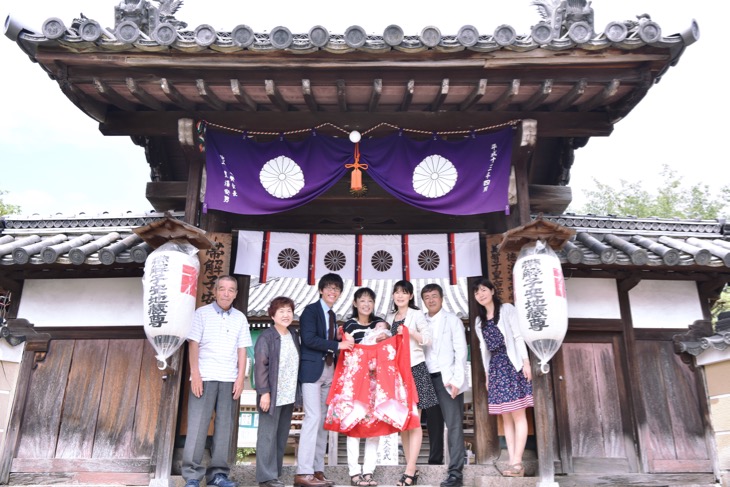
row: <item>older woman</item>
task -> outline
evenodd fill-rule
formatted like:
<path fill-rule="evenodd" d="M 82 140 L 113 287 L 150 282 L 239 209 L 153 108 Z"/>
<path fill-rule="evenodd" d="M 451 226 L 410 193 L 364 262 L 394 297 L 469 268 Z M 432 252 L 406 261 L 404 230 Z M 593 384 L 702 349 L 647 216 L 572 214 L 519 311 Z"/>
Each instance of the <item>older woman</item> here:
<path fill-rule="evenodd" d="M 268 312 L 274 322 L 274 326 L 266 330 L 258 337 L 255 347 L 255 365 L 254 369 L 258 408 L 260 413 L 256 449 L 256 479 L 260 487 L 284 487 L 279 479 L 281 475 L 285 448 L 290 429 L 292 413 L 295 403 L 301 404 L 301 393 L 298 383 L 298 371 L 300 359 L 299 338 L 295 331 L 288 329 L 294 318 L 294 303 L 289 297 L 277 297 L 272 300 Z"/>

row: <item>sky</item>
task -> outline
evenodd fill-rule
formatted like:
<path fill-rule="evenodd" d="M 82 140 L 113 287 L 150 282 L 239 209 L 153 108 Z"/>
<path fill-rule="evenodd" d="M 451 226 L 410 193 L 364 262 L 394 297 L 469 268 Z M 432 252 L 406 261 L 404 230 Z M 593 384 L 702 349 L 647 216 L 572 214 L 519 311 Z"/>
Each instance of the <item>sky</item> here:
<path fill-rule="evenodd" d="M 713 191 L 730 182 L 729 160 L 717 138 L 728 125 L 723 117 L 730 112 L 730 102 L 716 90 L 708 89 L 709 76 L 719 76 L 725 70 L 718 62 L 726 58 L 726 22 L 730 15 L 730 3 L 713 0 L 593 0 L 596 30 L 601 32 L 609 21 L 634 20 L 636 15 L 646 13 L 661 26 L 663 36 L 685 31 L 696 18 L 700 28 L 700 41 L 688 47 L 678 62 L 625 119 L 616 124 L 611 137 L 592 137 L 587 146 L 576 151 L 570 184 L 576 204 L 586 201 L 583 190 L 594 187 L 593 179 L 618 187 L 620 179 L 643 182 L 647 190 L 656 190 L 662 165 L 667 164 L 688 184 L 708 184 Z M 150 172 L 142 148 L 134 145 L 129 137 L 104 137 L 95 121 L 80 112 L 62 93 L 57 85 L 12 42 L 3 36 L 0 40 L 2 71 L 0 82 L 0 190 L 9 192 L 1 197 L 6 203 L 21 205 L 21 214 L 57 215 L 142 213 L 153 209 L 144 196 Z M 212 0 L 186 0 L 175 18 L 187 22 L 190 30 L 205 22 L 220 30 L 229 30 L 239 24 L 247 24 L 256 32 L 266 32 L 281 24 L 295 33 L 306 33 L 314 25 L 323 25 L 331 33 L 342 33 L 351 25 L 361 25 L 369 34 L 381 34 L 388 24 L 401 25 L 406 35 L 418 35 L 425 26 L 436 25 L 443 35 L 456 34 L 461 26 L 471 24 L 481 33 L 489 33 L 502 24 L 512 25 L 519 34 L 526 34 L 541 18 L 529 0 L 451 0 L 438 9 L 436 3 L 375 0 L 351 4 L 329 2 L 278 0 L 275 4 Z M 38 33 L 45 19 L 58 16 L 67 26 L 81 13 L 113 29 L 115 0 L 3 0 L 0 10 L 3 20 L 8 15 Z"/>

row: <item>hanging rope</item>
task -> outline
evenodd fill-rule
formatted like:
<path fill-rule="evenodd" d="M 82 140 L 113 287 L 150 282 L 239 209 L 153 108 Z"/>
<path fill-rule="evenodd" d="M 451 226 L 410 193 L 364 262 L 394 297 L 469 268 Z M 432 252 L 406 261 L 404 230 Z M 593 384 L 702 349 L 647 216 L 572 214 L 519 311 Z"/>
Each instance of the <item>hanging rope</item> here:
<path fill-rule="evenodd" d="M 468 135 L 478 132 L 490 131 L 504 127 L 510 126 L 514 127 L 522 121 L 520 118 L 502 123 L 473 129 L 446 131 L 432 131 L 399 127 L 387 122 L 380 123 L 362 132 L 363 137 L 382 127 L 386 127 L 397 131 L 432 136 Z M 223 130 L 244 135 L 282 136 L 300 134 L 319 130 L 324 127 L 330 127 L 345 134 L 350 134 L 349 130 L 343 128 L 328 122 L 318 125 L 313 128 L 308 128 L 286 131 L 255 131 L 238 129 L 221 125 L 203 120 L 199 120 L 198 125 L 203 124 Z M 201 134 L 201 129 L 198 129 L 198 133 Z"/>

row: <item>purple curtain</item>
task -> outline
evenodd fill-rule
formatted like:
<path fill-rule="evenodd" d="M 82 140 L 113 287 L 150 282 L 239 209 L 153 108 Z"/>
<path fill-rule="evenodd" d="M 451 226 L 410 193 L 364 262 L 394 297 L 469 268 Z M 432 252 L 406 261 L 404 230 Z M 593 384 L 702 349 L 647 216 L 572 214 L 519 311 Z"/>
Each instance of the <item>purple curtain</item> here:
<path fill-rule="evenodd" d="M 458 141 L 445 141 L 438 138 L 415 142 L 401 133 L 378 139 L 365 139 L 360 144 L 361 162 L 368 165 L 367 171 L 377 183 L 398 199 L 424 210 L 455 215 L 468 215 L 507 210 L 513 129 L 507 128 L 487 135 L 468 137 Z M 325 192 L 349 171 L 344 165 L 353 162 L 354 146 L 349 140 L 314 134 L 301 141 L 276 140 L 268 143 L 258 143 L 244 137 L 220 133 L 209 129 L 206 133 L 206 164 L 207 176 L 205 208 L 243 214 L 269 214 L 289 210 L 305 204 Z"/>

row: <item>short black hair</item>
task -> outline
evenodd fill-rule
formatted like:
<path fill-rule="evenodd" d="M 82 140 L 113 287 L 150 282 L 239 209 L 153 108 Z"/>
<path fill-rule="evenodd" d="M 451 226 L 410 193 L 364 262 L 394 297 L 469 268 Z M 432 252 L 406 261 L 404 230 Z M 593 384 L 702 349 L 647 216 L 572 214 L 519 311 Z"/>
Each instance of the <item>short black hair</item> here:
<path fill-rule="evenodd" d="M 339 288 L 340 292 L 344 289 L 344 283 L 342 278 L 339 274 L 333 273 L 328 273 L 321 277 L 318 284 L 318 288 L 320 292 L 324 290 L 327 286 L 333 285 Z"/>

